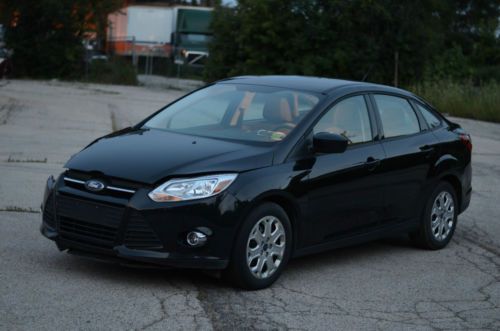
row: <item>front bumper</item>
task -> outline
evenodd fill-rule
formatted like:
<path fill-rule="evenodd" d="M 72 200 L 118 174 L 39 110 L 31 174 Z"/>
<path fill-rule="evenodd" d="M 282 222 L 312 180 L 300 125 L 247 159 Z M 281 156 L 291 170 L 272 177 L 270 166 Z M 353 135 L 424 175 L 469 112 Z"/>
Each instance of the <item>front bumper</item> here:
<path fill-rule="evenodd" d="M 150 200 L 147 195 L 151 188 L 139 188 L 130 196 L 112 196 L 90 192 L 65 182 L 64 174 L 56 181 L 49 178 L 42 207 L 43 213 L 43 220 L 40 230 L 45 237 L 54 241 L 60 250 L 73 254 L 123 265 L 144 267 L 149 266 L 180 268 L 215 269 L 225 269 L 228 264 L 234 236 L 237 229 L 235 210 L 234 205 L 237 201 L 229 194 L 223 194 L 219 196 L 189 203 L 157 203 Z M 208 235 L 207 243 L 201 247 L 190 247 L 185 241 L 186 233 L 197 229 Z"/>
<path fill-rule="evenodd" d="M 194 254 L 179 254 L 168 252 L 162 252 L 147 250 L 131 249 L 123 245 L 115 246 L 111 249 L 102 249 L 91 244 L 86 244 L 60 238 L 57 232 L 49 228 L 42 222 L 40 230 L 45 237 L 54 241 L 60 251 L 66 251 L 67 253 L 94 260 L 132 267 L 142 267 L 146 268 L 151 266 L 170 268 L 187 268 L 206 269 L 221 270 L 226 268 L 228 264 L 228 259 L 208 256 L 198 256 Z"/>

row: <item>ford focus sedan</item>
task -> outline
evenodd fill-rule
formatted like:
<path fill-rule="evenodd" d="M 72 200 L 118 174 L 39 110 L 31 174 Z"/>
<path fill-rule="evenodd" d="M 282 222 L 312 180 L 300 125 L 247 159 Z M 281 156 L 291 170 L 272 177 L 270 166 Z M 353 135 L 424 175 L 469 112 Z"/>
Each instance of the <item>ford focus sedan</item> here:
<path fill-rule="evenodd" d="M 259 289 L 271 285 L 280 275 L 291 258 L 397 234 L 408 234 L 421 248 L 442 249 L 451 240 L 457 224 L 457 216 L 468 207 L 471 196 L 471 138 L 460 126 L 446 119 L 424 100 L 404 90 L 379 85 L 313 77 L 264 76 L 260 77 L 238 77 L 220 81 L 191 93 L 168 105 L 136 125 L 97 139 L 70 159 L 65 166 L 67 170 L 56 179 L 48 179 L 42 206 L 43 212 L 42 234 L 55 242 L 61 251 L 119 263 L 124 265 L 173 267 L 219 270 L 238 286 L 248 289 Z"/>

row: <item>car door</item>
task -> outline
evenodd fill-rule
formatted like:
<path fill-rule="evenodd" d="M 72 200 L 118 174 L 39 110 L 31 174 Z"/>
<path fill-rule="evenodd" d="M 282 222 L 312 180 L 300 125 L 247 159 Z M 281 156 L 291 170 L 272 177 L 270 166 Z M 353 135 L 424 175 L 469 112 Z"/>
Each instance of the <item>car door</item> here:
<path fill-rule="evenodd" d="M 345 152 L 337 154 L 315 154 L 306 186 L 308 191 L 307 224 L 307 233 L 305 240 L 307 244 L 312 245 L 344 237 L 356 232 L 362 232 L 377 225 L 384 210 L 384 181 L 380 166 L 381 162 L 386 156 L 380 143 L 377 139 L 377 129 L 373 115 L 369 110 L 367 102 L 368 98 L 362 95 L 357 95 L 343 99 L 330 107 L 313 127 L 313 133 L 326 132 L 341 134 L 351 140 Z"/>
<path fill-rule="evenodd" d="M 389 222 L 399 222 L 418 218 L 420 213 L 427 189 L 429 172 L 437 157 L 438 140 L 430 130 L 426 130 L 427 126 L 422 117 L 413 107 L 409 100 L 403 96 L 380 94 L 372 94 L 371 99 L 374 105 L 375 112 L 378 118 L 382 139 L 382 145 L 385 151 L 386 157 L 382 162 L 382 167 L 388 170 L 389 174 L 385 183 L 387 199 L 387 213 L 384 218 Z"/>

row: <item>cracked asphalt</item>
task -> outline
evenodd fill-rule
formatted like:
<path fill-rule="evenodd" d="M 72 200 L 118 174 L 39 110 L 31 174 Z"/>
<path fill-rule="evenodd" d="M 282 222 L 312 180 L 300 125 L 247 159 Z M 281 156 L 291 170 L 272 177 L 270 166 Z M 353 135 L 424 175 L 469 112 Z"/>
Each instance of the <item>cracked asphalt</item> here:
<path fill-rule="evenodd" d="M 250 292 L 234 289 L 223 282 L 197 271 L 141 269 L 133 269 L 90 261 L 58 252 L 54 244 L 39 235 L 40 217 L 39 208 L 46 176 L 59 174 L 66 159 L 100 135 L 136 122 L 186 92 L 145 88 L 42 81 L 0 81 L 0 330 L 209 330 L 256 329 L 373 330 L 500 330 L 500 125 L 456 118 L 473 136 L 473 198 L 469 209 L 461 215 L 454 239 L 445 250 L 427 251 L 415 248 L 404 236 L 314 255 L 292 261 L 274 286 L 265 290 Z"/>

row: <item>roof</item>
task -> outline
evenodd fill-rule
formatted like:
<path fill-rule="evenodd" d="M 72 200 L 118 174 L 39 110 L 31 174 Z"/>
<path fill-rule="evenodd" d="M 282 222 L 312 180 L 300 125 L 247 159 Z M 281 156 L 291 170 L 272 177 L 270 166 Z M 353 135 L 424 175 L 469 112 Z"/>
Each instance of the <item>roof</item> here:
<path fill-rule="evenodd" d="M 303 76 L 275 75 L 270 76 L 242 76 L 225 79 L 218 82 L 219 83 L 233 83 L 257 85 L 278 87 L 302 90 L 307 91 L 326 94 L 337 88 L 349 86 L 356 86 L 369 88 L 373 88 L 377 90 L 384 90 L 407 94 L 409 92 L 389 86 L 370 83 L 345 80 L 319 77 Z"/>

